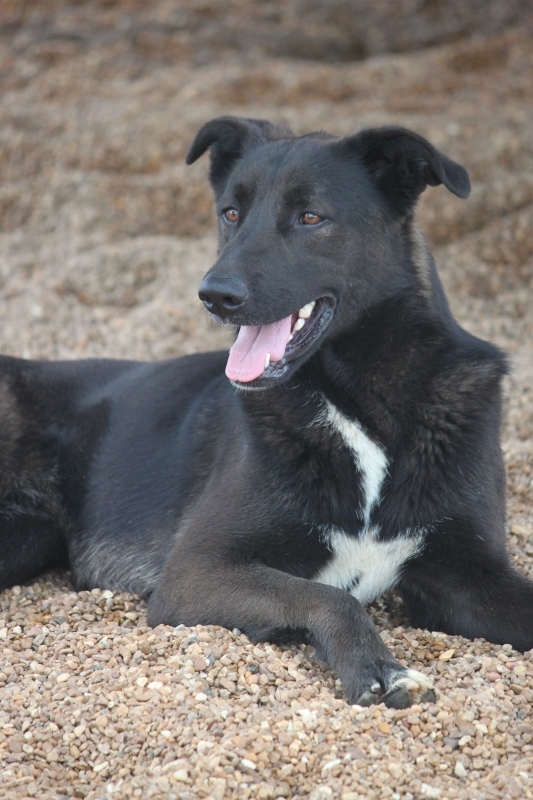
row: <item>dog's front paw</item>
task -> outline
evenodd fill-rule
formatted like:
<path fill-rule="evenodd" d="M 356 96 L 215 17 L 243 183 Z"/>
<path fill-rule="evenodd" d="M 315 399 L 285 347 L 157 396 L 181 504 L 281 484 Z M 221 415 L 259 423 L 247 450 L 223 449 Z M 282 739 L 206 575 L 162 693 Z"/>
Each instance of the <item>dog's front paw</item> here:
<path fill-rule="evenodd" d="M 379 703 L 384 703 L 387 707 L 399 709 L 408 707 L 413 704 L 424 702 L 435 702 L 436 696 L 432 681 L 422 673 L 415 670 L 395 667 L 386 669 L 381 669 L 381 673 L 371 685 L 367 688 L 352 702 L 362 706 L 368 706 Z"/>

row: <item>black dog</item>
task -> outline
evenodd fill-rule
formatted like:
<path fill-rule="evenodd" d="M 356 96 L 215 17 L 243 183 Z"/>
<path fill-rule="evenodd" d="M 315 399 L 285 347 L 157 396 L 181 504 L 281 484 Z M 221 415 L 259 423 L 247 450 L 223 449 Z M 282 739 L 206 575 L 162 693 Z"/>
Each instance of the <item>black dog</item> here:
<path fill-rule="evenodd" d="M 243 629 L 253 640 L 308 640 L 339 673 L 350 702 L 399 706 L 435 697 L 428 679 L 393 660 L 361 605 L 396 584 L 404 596 L 414 625 L 527 649 L 533 647 L 533 585 L 510 568 L 504 540 L 504 472 L 500 450 L 500 383 L 507 366 L 500 351 L 462 330 L 451 314 L 428 249 L 412 218 L 415 201 L 426 186 L 442 184 L 460 198 L 469 195 L 468 174 L 418 135 L 400 128 L 372 129 L 341 139 L 321 133 L 300 137 L 266 122 L 227 117 L 214 120 L 200 129 L 187 158 L 191 164 L 209 148 L 220 227 L 220 256 L 201 284 L 200 297 L 215 319 L 240 327 L 231 353 L 212 353 L 152 364 L 102 360 L 50 363 L 3 358 L 0 363 L 0 443 L 1 587 L 26 581 L 48 567 L 70 565 L 76 587 L 128 590 L 147 597 L 150 624 L 215 624 Z"/>

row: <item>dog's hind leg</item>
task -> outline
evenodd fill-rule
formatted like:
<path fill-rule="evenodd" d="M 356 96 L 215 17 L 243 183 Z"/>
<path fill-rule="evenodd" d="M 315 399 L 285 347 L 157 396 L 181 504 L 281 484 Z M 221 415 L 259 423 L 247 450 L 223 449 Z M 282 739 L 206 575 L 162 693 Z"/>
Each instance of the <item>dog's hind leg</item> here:
<path fill-rule="evenodd" d="M 26 399 L 27 407 L 22 404 L 19 397 L 23 392 L 19 375 L 23 362 L 0 356 L 0 589 L 25 582 L 47 569 L 68 564 L 65 536 L 67 525 L 66 516 L 58 486 L 57 465 L 53 447 L 34 419 L 40 406 L 38 397 Z"/>
<path fill-rule="evenodd" d="M 67 549 L 63 535 L 55 522 L 31 513 L 13 514 L 0 513 L 0 590 L 8 587 L 26 582 L 47 569 L 58 567 L 66 567 L 68 563 Z"/>
<path fill-rule="evenodd" d="M 150 624 L 217 624 L 230 629 L 237 627 L 255 641 L 277 640 L 281 630 L 306 631 L 305 639 L 316 646 L 321 655 L 341 677 L 349 702 L 367 705 L 382 702 L 391 707 L 401 708 L 420 701 L 433 701 L 435 697 L 430 680 L 420 673 L 405 668 L 396 661 L 383 643 L 377 631 L 360 603 L 348 593 L 339 589 L 297 577 L 257 563 L 234 562 L 213 553 L 213 542 L 209 549 L 199 549 L 197 543 L 189 548 L 182 540 L 170 556 L 161 581 L 149 600 L 148 611 Z"/>

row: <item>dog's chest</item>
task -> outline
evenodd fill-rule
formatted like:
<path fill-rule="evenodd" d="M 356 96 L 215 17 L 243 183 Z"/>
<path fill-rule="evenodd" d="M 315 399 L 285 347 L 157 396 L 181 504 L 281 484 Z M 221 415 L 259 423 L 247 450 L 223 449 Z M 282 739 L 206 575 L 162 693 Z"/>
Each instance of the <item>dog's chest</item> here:
<path fill-rule="evenodd" d="M 390 532 L 386 540 L 381 540 L 379 525 L 370 524 L 371 512 L 380 505 L 382 488 L 389 468 L 389 460 L 383 448 L 370 439 L 358 422 L 348 419 L 331 404 L 326 402 L 325 424 L 342 437 L 343 444 L 350 452 L 359 472 L 362 486 L 362 500 L 357 515 L 364 520 L 363 529 L 354 535 L 334 527 L 322 529 L 321 536 L 332 555 L 315 577 L 316 581 L 348 590 L 361 602 L 369 602 L 393 586 L 400 577 L 403 564 L 419 552 L 423 542 L 422 531 L 410 531 L 398 532 L 390 539 Z"/>
<path fill-rule="evenodd" d="M 408 531 L 391 539 L 383 541 L 379 539 L 379 527 L 364 528 L 356 537 L 334 528 L 323 531 L 323 536 L 332 554 L 331 558 L 313 580 L 347 590 L 362 603 L 370 602 L 395 585 L 400 577 L 404 563 L 418 554 L 422 547 L 424 538 L 422 531 Z"/>

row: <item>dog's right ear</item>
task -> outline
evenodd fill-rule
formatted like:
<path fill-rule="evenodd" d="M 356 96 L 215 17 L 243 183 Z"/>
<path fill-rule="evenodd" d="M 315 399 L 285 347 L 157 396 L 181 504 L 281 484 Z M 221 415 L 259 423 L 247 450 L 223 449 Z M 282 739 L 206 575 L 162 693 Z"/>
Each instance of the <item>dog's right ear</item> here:
<path fill-rule="evenodd" d="M 354 152 L 358 154 L 376 186 L 385 198 L 394 215 L 403 216 L 411 213 L 421 192 L 429 185 L 434 186 L 442 184 L 451 192 L 461 198 L 467 198 L 470 192 L 470 183 L 468 174 L 463 167 L 440 152 L 423 137 L 407 129 L 394 126 L 363 130 L 356 134 L 339 140 L 337 146 L 345 152 Z"/>
<path fill-rule="evenodd" d="M 210 148 L 210 180 L 216 192 L 220 191 L 236 161 L 240 158 L 244 151 L 250 147 L 273 139 L 291 135 L 291 131 L 286 128 L 282 128 L 264 120 L 243 118 L 228 116 L 223 116 L 212 120 L 204 125 L 198 132 L 186 157 L 186 163 L 190 165 L 196 161 L 206 150 Z"/>

